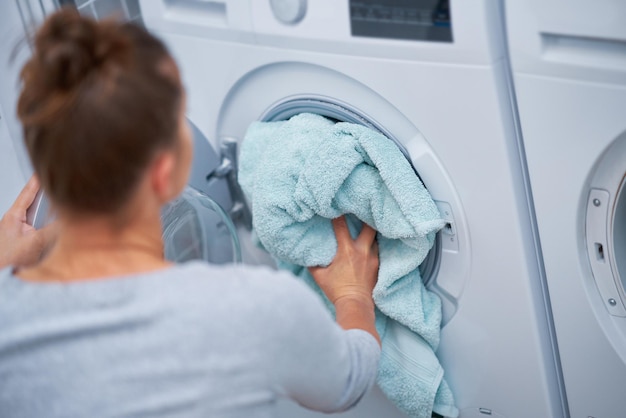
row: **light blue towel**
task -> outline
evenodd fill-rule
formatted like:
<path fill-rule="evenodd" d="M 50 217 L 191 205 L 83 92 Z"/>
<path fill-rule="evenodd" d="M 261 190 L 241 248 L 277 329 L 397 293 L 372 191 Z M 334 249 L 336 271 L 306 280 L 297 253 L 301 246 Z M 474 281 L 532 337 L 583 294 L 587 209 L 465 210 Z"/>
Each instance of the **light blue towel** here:
<path fill-rule="evenodd" d="M 355 237 L 364 222 L 376 228 L 380 260 L 379 277 L 372 296 L 378 309 L 376 324 L 383 345 L 378 380 L 379 385 L 388 398 L 411 417 L 430 418 L 432 411 L 451 418 L 458 415 L 452 394 L 443 377 L 443 371 L 434 353 L 439 343 L 441 312 L 441 300 L 424 287 L 418 269 L 434 242 L 436 232 L 445 225 L 434 202 L 406 159 L 394 143 L 377 132 L 363 126 L 347 123 L 335 123 L 318 115 L 300 114 L 287 121 L 254 123 L 249 127 L 241 149 L 239 181 L 252 207 L 253 225 L 261 245 L 276 258 L 280 267 L 289 270 L 305 280 L 322 295 L 305 266 L 328 265 L 335 256 L 337 245 L 330 220 L 345 213 L 352 233 Z"/>

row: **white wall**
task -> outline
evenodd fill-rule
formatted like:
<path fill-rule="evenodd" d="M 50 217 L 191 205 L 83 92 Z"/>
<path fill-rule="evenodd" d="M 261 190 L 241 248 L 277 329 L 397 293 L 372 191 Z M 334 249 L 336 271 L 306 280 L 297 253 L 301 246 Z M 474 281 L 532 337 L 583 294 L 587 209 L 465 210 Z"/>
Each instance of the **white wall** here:
<path fill-rule="evenodd" d="M 0 214 L 4 214 L 13 201 L 24 183 L 24 178 L 21 172 L 16 156 L 12 141 L 7 128 L 4 113 L 0 107 Z"/>
<path fill-rule="evenodd" d="M 21 128 L 16 113 L 16 106 L 19 90 L 18 78 L 20 69 L 30 54 L 30 49 L 24 42 L 24 28 L 16 1 L 0 1 L 0 215 L 4 213 L 11 204 L 25 182 L 30 169 L 21 139 Z"/>

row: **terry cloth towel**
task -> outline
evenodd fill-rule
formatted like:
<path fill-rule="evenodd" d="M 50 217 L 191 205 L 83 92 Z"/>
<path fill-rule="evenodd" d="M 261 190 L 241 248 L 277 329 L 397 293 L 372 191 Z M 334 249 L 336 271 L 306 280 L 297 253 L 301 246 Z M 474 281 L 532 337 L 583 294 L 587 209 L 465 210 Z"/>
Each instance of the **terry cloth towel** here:
<path fill-rule="evenodd" d="M 377 383 L 389 399 L 412 418 L 430 418 L 433 411 L 448 418 L 458 416 L 451 391 L 443 378 L 443 370 L 434 353 L 439 343 L 441 315 L 441 300 L 424 287 L 418 269 L 434 242 L 436 232 L 445 225 L 434 202 L 404 156 L 393 142 L 376 131 L 360 125 L 348 123 L 336 123 L 315 114 L 299 114 L 286 121 L 253 123 L 249 128 L 241 148 L 239 182 L 252 207 L 254 229 L 260 244 L 276 258 L 280 268 L 287 269 L 306 281 L 325 298 L 305 267 L 330 264 L 336 252 L 337 245 L 330 220 L 346 213 L 351 232 L 355 237 L 364 221 L 377 230 L 380 262 L 378 282 L 372 294 L 378 311 L 376 325 L 382 341 L 382 353 Z"/>

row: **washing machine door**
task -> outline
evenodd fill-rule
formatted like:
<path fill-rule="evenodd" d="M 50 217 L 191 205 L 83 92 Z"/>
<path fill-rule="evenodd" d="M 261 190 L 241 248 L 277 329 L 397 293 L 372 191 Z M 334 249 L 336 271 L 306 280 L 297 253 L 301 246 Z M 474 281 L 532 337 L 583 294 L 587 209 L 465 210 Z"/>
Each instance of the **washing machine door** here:
<path fill-rule="evenodd" d="M 164 206 L 161 216 L 162 221 L 165 259 L 175 262 L 183 262 L 196 259 L 216 264 L 235 263 L 241 262 L 241 249 L 236 228 L 232 218 L 243 227 L 249 227 L 251 220 L 250 214 L 243 200 L 237 200 L 241 196 L 236 185 L 235 155 L 228 152 L 229 144 L 223 145 L 226 154 L 218 155 L 204 135 L 192 122 L 188 120 L 193 134 L 194 148 L 194 156 L 188 185 L 180 196 Z M 40 191 L 27 213 L 27 222 L 38 229 L 49 223 L 54 217 L 47 198 L 44 193 Z"/>
<path fill-rule="evenodd" d="M 194 147 L 193 161 L 188 185 L 179 197 L 166 205 L 162 212 L 163 235 L 166 260 L 181 262 L 198 259 L 217 264 L 221 264 L 241 261 L 241 249 L 234 221 L 247 230 L 251 227 L 251 215 L 236 181 L 236 149 L 234 144 L 222 143 L 220 153 L 214 150 L 207 138 L 194 123 L 188 120 L 193 135 Z"/>
<path fill-rule="evenodd" d="M 188 188 L 179 197 L 164 208 L 162 216 L 166 259 L 174 261 L 187 261 L 191 259 L 201 259 L 214 263 L 240 262 L 241 254 L 236 229 L 231 218 L 245 226 L 250 226 L 251 218 L 236 183 L 236 169 L 235 148 L 227 143 L 222 144 L 222 150 L 214 150 L 205 136 L 192 121 L 188 120 L 194 139 L 194 155 Z M 15 105 L 19 92 L 18 84 L 19 72 L 31 53 L 27 34 L 41 23 L 45 17 L 56 10 L 59 5 L 75 5 L 82 14 L 90 14 L 92 3 L 80 5 L 74 1 L 36 0 L 12 0 L 0 3 L 0 33 L 4 47 L 0 48 L 0 60 L 8 65 L 0 67 L 0 108 L 6 109 L 0 122 L 8 128 L 9 144 L 14 150 L 21 170 L 16 169 L 15 164 L 1 164 L 5 172 L 4 179 L 20 179 L 17 170 L 28 176 L 32 171 L 22 138 L 21 127 L 16 117 Z M 27 221 L 39 229 L 50 222 L 53 217 L 45 194 L 40 192 L 27 212 Z M 98 18 L 116 10 L 102 9 L 102 15 L 93 15 Z M 134 18 L 129 13 L 123 17 L 130 19 Z M 2 184 L 3 190 L 8 189 Z"/>

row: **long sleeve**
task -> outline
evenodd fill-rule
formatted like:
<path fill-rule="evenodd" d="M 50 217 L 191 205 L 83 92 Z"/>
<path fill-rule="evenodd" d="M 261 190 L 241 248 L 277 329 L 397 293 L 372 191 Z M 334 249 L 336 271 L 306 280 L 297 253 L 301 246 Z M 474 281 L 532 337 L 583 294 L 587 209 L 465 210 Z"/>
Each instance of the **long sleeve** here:
<path fill-rule="evenodd" d="M 357 329 L 344 330 L 337 325 L 317 295 L 312 292 L 302 284 L 290 278 L 287 283 L 283 299 L 276 311 L 277 317 L 268 332 L 271 359 L 268 359 L 268 364 L 274 364 L 273 369 L 269 371 L 270 382 L 276 393 L 290 398 L 307 408 L 324 412 L 337 412 L 345 410 L 355 405 L 374 383 L 376 377 L 380 352 L 380 348 L 375 338 L 365 331 Z"/>
<path fill-rule="evenodd" d="M 288 397 L 309 408 L 327 412 L 348 409 L 365 393 L 375 380 L 380 352 L 376 340 L 364 331 L 356 330 L 345 331 L 336 325 L 317 295 L 288 273 L 243 266 L 212 266 L 195 262 L 141 275 L 76 283 L 31 283 L 12 276 L 9 270 L 0 271 L 0 416 L 27 417 L 151 416 L 166 414 L 185 417 L 254 418 L 274 416 L 277 396 Z"/>

